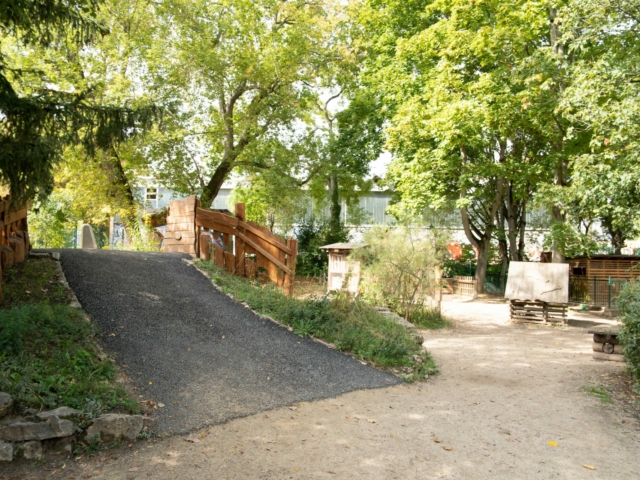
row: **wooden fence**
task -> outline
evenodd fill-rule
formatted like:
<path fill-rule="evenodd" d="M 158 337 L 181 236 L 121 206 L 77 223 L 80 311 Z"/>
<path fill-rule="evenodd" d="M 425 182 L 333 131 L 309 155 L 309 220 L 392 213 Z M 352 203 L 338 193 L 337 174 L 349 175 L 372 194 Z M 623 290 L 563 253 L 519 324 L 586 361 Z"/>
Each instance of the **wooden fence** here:
<path fill-rule="evenodd" d="M 2 296 L 2 290 L 1 285 L 2 275 L 1 273 L 13 267 L 13 265 L 24 261 L 29 251 L 29 240 L 27 220 L 27 207 L 17 208 L 9 198 L 10 197 L 0 198 L 0 230 L 1 234 L 0 251 L 0 255 L 2 272 L 0 272 L 0 299 Z"/>
<path fill-rule="evenodd" d="M 272 281 L 288 294 L 292 294 L 295 271 L 295 262 L 297 255 L 297 240 L 293 239 L 286 240 L 273 234 L 270 230 L 253 222 L 246 222 L 244 203 L 235 204 L 235 217 L 221 212 L 200 208 L 200 202 L 194 195 L 182 201 L 172 201 L 169 206 L 163 250 L 187 253 L 205 260 L 213 259 L 215 264 L 235 275 L 252 278 Z"/>

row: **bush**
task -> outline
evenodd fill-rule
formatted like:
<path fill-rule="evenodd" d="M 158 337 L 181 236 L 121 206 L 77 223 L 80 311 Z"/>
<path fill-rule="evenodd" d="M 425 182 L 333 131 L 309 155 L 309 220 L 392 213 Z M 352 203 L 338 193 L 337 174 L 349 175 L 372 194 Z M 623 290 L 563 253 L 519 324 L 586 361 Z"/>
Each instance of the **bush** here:
<path fill-rule="evenodd" d="M 628 283 L 623 287 L 618 298 L 617 303 L 623 325 L 620 330 L 618 338 L 624 347 L 624 354 L 629 370 L 634 377 L 637 385 L 640 385 L 640 281 L 636 280 Z"/>
<path fill-rule="evenodd" d="M 93 340 L 95 332 L 93 325 L 86 321 L 78 310 L 64 305 L 53 306 L 45 304 L 34 304 L 0 310 L 0 381 L 0 390 L 10 393 L 15 398 L 15 408 L 25 414 L 32 410 L 49 409 L 64 405 L 84 411 L 102 410 L 122 406 L 135 412 L 139 406 L 129 400 L 123 388 L 110 383 L 116 371 L 110 361 L 99 354 Z"/>
<path fill-rule="evenodd" d="M 421 328 L 433 330 L 449 327 L 451 323 L 449 320 L 442 316 L 439 310 L 435 308 L 421 307 L 414 307 L 410 309 L 409 317 L 409 321 L 416 326 Z"/>
<path fill-rule="evenodd" d="M 328 258 L 327 253 L 319 249 L 321 246 L 341 242 L 350 242 L 349 230 L 342 224 L 337 225 L 326 220 L 319 221 L 312 217 L 296 229 L 295 234 L 298 241 L 298 254 L 296 262 L 296 274 L 309 277 L 321 277 L 327 272 L 328 264 Z"/>
<path fill-rule="evenodd" d="M 350 256 L 363 262 L 363 294 L 377 305 L 386 305 L 409 320 L 411 309 L 423 307 L 427 299 L 437 287 L 435 283 L 435 267 L 442 262 L 445 250 L 440 239 L 421 229 L 408 227 L 374 227 L 365 236 L 365 241 L 369 247 L 356 250 Z"/>
<path fill-rule="evenodd" d="M 279 322 L 293 328 L 294 333 L 303 336 L 313 336 L 335 344 L 338 349 L 353 354 L 356 358 L 368 361 L 377 366 L 386 368 L 400 374 L 407 381 L 416 380 L 437 373 L 437 369 L 429 354 L 421 348 L 422 338 L 378 312 L 372 307 L 361 300 L 355 300 L 345 293 L 331 299 L 325 298 L 300 300 L 286 296 L 272 284 L 261 285 L 243 278 L 231 276 L 210 262 L 203 262 L 199 264 L 211 273 L 215 282 L 224 292 L 233 294 L 238 300 L 246 303 L 254 310 L 274 318 Z"/>

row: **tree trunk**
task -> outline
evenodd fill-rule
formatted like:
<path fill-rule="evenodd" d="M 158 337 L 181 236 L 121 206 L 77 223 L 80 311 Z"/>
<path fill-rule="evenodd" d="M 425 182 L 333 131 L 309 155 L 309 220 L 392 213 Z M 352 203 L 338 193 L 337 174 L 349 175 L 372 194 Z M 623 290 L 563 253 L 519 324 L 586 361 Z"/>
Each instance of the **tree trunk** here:
<path fill-rule="evenodd" d="M 491 240 L 491 235 L 489 234 L 479 243 L 478 254 L 475 277 L 476 283 L 476 290 L 477 294 L 481 294 L 485 293 L 485 281 L 488 265 L 488 257 Z"/>
<path fill-rule="evenodd" d="M 602 218 L 602 225 L 610 236 L 611 244 L 614 250 L 614 255 L 620 255 L 623 253 L 621 251 L 624 246 L 626 239 L 620 230 L 614 227 L 611 217 Z"/>
<path fill-rule="evenodd" d="M 216 169 L 210 180 L 204 188 L 201 197 L 201 208 L 209 208 L 217 196 L 223 183 L 233 169 L 233 161 L 226 157 Z"/>

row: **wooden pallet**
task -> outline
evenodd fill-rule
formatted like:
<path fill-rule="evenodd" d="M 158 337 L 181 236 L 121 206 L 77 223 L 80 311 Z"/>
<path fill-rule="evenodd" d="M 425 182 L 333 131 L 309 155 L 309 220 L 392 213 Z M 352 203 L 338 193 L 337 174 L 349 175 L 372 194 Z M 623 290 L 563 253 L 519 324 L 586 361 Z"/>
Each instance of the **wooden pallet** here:
<path fill-rule="evenodd" d="M 510 307 L 511 319 L 515 321 L 541 323 L 566 323 L 567 309 L 567 304 L 554 304 L 538 301 L 527 301 L 511 300 Z"/>

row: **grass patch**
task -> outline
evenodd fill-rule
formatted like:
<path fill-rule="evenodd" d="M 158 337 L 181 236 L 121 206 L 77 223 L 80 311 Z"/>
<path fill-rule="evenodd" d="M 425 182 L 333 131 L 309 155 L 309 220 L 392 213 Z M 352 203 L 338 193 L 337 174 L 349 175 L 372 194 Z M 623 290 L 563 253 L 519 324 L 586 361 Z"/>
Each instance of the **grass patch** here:
<path fill-rule="evenodd" d="M 445 317 L 435 308 L 424 308 L 416 308 L 411 310 L 409 316 L 409 321 L 417 327 L 432 330 L 447 328 L 451 326 L 451 321 Z"/>
<path fill-rule="evenodd" d="M 585 391 L 589 394 L 597 398 L 604 404 L 611 404 L 612 400 L 607 388 L 603 386 L 598 387 L 585 387 Z"/>
<path fill-rule="evenodd" d="M 82 411 L 91 416 L 99 414 L 103 411 L 118 408 L 133 412 L 139 412 L 139 405 L 130 398 L 123 387 L 114 383 L 115 368 L 113 362 L 100 352 L 97 345 L 95 327 L 86 321 L 80 310 L 68 307 L 65 291 L 58 281 L 53 260 L 43 259 L 30 259 L 6 273 L 11 280 L 2 286 L 5 294 L 0 314 L 0 390 L 13 395 L 15 413 L 28 414 L 61 406 L 68 406 Z"/>
<path fill-rule="evenodd" d="M 332 299 L 322 298 L 295 299 L 286 296 L 272 284 L 263 285 L 243 278 L 231 276 L 210 262 L 200 262 L 199 266 L 210 273 L 216 284 L 226 293 L 231 293 L 240 301 L 245 302 L 253 309 L 293 328 L 294 333 L 303 336 L 312 336 L 335 344 L 339 350 L 350 353 L 356 358 L 367 361 L 378 367 L 390 370 L 408 381 L 418 380 L 437 373 L 437 368 L 431 356 L 421 348 L 422 338 L 392 321 L 361 300 L 354 300 L 344 294 Z"/>
<path fill-rule="evenodd" d="M 63 286 L 58 282 L 56 266 L 54 260 L 43 258 L 31 258 L 26 261 L 2 273 L 2 308 L 9 308 L 26 303 L 31 304 L 43 303 L 52 304 L 65 304 L 67 300 Z"/>

